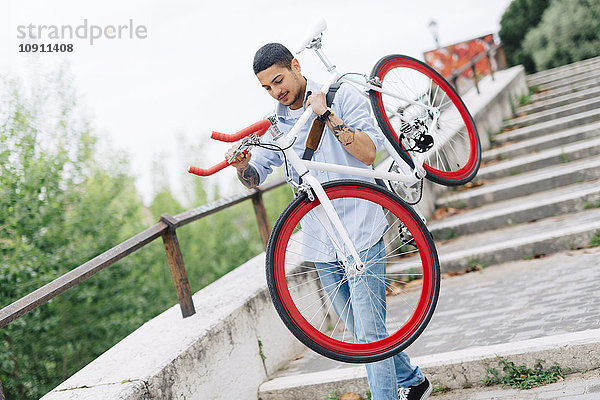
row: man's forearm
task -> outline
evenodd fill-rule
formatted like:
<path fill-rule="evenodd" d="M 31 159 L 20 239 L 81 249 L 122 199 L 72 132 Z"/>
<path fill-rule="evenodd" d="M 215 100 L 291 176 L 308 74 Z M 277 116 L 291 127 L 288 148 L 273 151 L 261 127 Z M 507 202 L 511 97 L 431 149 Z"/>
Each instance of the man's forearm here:
<path fill-rule="evenodd" d="M 248 165 L 245 168 L 237 170 L 237 174 L 238 178 L 246 187 L 251 188 L 258 186 L 260 182 L 260 178 L 257 171 L 252 166 Z"/>
<path fill-rule="evenodd" d="M 359 160 L 367 165 L 371 165 L 375 158 L 376 153 L 374 144 L 367 134 L 361 131 L 349 126 L 338 117 L 333 115 L 325 120 L 328 127 L 347 151 Z"/>
<path fill-rule="evenodd" d="M 346 147 L 352 145 L 355 141 L 356 131 L 354 128 L 350 127 L 344 123 L 338 124 L 331 123 L 330 129 L 339 141 Z"/>

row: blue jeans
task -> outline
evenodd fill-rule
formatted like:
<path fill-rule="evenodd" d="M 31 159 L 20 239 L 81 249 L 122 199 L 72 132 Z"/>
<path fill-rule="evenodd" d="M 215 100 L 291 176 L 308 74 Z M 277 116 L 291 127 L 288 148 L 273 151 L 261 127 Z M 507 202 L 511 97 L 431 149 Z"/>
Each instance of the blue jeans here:
<path fill-rule="evenodd" d="M 338 262 L 326 263 L 315 263 L 322 284 L 336 312 L 346 327 L 359 342 L 364 342 L 378 340 L 388 336 L 385 324 L 386 302 L 384 281 L 386 270 L 384 243 L 381 239 L 377 244 L 360 253 L 361 260 L 365 261 L 366 271 L 353 277 L 346 276 L 342 265 Z M 365 364 L 370 389 L 373 400 L 398 400 L 398 394 L 397 385 L 407 387 L 417 384 L 425 378 L 419 368 L 410 364 L 410 358 L 402 352 L 392 357 L 377 362 Z M 372 301 L 375 296 L 378 301 Z"/>

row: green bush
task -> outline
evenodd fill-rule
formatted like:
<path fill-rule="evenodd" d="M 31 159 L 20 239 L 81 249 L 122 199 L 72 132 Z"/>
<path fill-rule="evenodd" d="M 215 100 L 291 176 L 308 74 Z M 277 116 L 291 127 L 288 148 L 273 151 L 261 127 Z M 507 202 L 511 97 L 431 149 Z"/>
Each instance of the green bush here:
<path fill-rule="evenodd" d="M 535 68 L 531 55 L 522 48 L 522 43 L 528 31 L 535 27 L 539 22 L 545 9 L 549 6 L 550 0 L 513 0 L 501 17 L 499 35 L 502 41 L 505 52 L 507 63 L 510 66 L 522 64 L 528 72 L 533 72 Z"/>
<path fill-rule="evenodd" d="M 528 32 L 523 43 L 523 51 L 530 55 L 534 62 L 536 70 L 542 70 L 556 67 L 600 55 L 600 0 L 575 0 L 563 1 L 553 0 L 550 5 L 545 11 L 540 24 Z"/>
<path fill-rule="evenodd" d="M 102 253 L 157 222 L 160 215 L 166 212 L 174 214 L 184 210 L 165 185 L 157 194 L 149 210 L 141 203 L 124 156 L 99 156 L 96 144 L 97 140 L 77 105 L 77 97 L 67 75 L 62 73 L 40 75 L 40 82 L 26 86 L 15 79 L 0 79 L 0 307 L 4 307 L 72 269 Z M 144 323 L 177 302 L 162 242 L 158 239 L 15 321 L 0 330 L 0 378 L 7 398 L 13 400 L 38 399 Z M 251 203 L 248 201 L 177 230 L 192 291 L 198 290 L 262 251 Z M 289 189 L 284 187 L 264 195 L 271 220 L 289 199 Z M 200 179 L 196 179 L 192 187 L 194 205 L 204 204 L 219 195 L 209 199 Z"/>

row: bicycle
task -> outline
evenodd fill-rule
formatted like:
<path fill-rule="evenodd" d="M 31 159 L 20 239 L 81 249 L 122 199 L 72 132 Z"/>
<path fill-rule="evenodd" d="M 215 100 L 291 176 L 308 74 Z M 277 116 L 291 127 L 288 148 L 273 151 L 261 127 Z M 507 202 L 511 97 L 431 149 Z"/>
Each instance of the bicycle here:
<path fill-rule="evenodd" d="M 201 176 L 212 175 L 229 165 L 237 155 L 261 144 L 261 138 L 267 131 L 272 136 L 273 150 L 282 151 L 286 161 L 302 178 L 301 184 L 287 179 L 298 193 L 281 214 L 274 226 L 266 249 L 266 274 L 270 296 L 281 319 L 294 336 L 314 351 L 335 360 L 354 363 L 374 362 L 397 354 L 415 341 L 431 320 L 439 295 L 440 269 L 435 245 L 422 217 L 399 195 L 408 196 L 424 178 L 446 185 L 459 185 L 471 180 L 479 169 L 481 150 L 476 129 L 470 114 L 454 89 L 436 72 L 425 64 L 408 56 L 396 55 L 383 57 L 375 66 L 370 76 L 362 75 L 362 81 L 351 74 L 340 74 L 323 53 L 321 43 L 326 24 L 322 20 L 309 34 L 297 54 L 305 49 L 313 49 L 330 74 L 322 89 L 325 94 L 332 83 L 342 81 L 364 88 L 385 138 L 384 147 L 394 161 L 388 171 L 365 169 L 301 159 L 292 148 L 299 130 L 313 114 L 310 105 L 289 132 L 284 134 L 277 126 L 277 118 L 272 116 L 231 135 L 213 132 L 211 138 L 226 142 L 242 141 L 234 156 L 208 169 L 189 167 L 188 172 Z M 354 319 L 347 304 L 335 304 L 342 282 L 376 282 L 385 292 L 366 292 L 370 304 L 383 306 L 385 311 Z M 338 172 L 387 181 L 388 187 L 359 180 L 339 180 L 320 184 L 310 170 Z M 326 271 L 304 261 L 307 255 L 324 249 L 333 253 L 344 270 Z M 366 321 L 385 324 L 387 331 L 383 336 L 358 340 L 353 329 Z M 371 217 L 368 229 L 347 230 L 342 221 L 351 221 L 360 211 Z M 319 223 L 325 233 L 320 235 L 309 227 Z M 367 255 L 367 251 L 379 243 L 379 253 Z M 313 146 L 320 141 L 319 137 L 307 139 Z M 372 272 L 381 262 L 384 271 Z M 408 88 L 407 81 L 419 86 Z M 368 237 L 359 232 L 371 232 Z M 425 88 L 418 80 L 426 81 Z"/>

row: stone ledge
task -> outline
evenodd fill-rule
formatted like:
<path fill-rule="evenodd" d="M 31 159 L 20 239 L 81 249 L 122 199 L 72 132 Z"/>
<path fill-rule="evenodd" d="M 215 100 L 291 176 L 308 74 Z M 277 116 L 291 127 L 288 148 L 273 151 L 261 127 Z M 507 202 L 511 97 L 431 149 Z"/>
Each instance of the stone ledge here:
<path fill-rule="evenodd" d="M 487 376 L 487 368 L 498 368 L 497 359 L 501 357 L 516 364 L 531 367 L 539 360 L 544 360 L 545 366 L 550 366 L 556 363 L 573 371 L 594 369 L 600 367 L 600 329 L 546 337 L 504 344 L 487 346 L 412 358 L 412 364 L 419 365 L 431 382 L 453 389 L 476 386 Z M 334 390 L 355 392 L 363 395 L 369 390 L 363 365 L 353 367 L 300 375 L 278 378 L 260 385 L 258 397 L 262 400 L 287 400 L 312 398 L 317 399 L 328 395 Z"/>
<path fill-rule="evenodd" d="M 149 398 L 172 399 L 181 397 L 210 399 L 223 398 L 255 398 L 258 385 L 266 380 L 267 376 L 301 351 L 302 346 L 289 332 L 279 318 L 269 298 L 264 275 L 264 252 L 195 294 L 193 298 L 197 313 L 190 317 L 182 319 L 178 304 L 146 323 L 45 396 L 43 400 L 81 399 L 144 399 Z"/>

